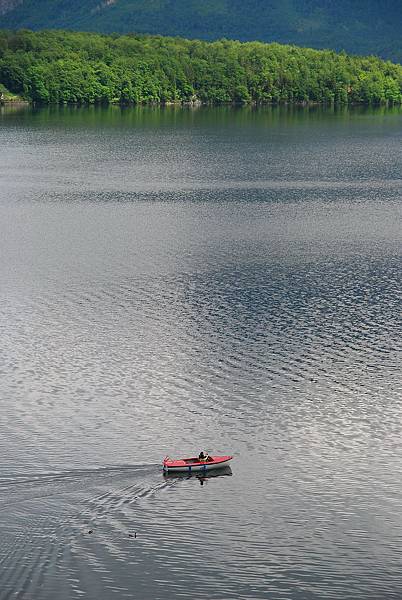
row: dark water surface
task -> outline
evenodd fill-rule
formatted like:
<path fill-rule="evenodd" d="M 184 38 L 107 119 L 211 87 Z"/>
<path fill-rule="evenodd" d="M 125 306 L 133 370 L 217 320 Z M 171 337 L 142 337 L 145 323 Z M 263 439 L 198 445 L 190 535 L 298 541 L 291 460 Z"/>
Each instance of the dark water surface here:
<path fill-rule="evenodd" d="M 402 110 L 240 109 L 110 109 L 4 109 L 0 114 L 0 396 L 0 600 L 134 599 L 400 600 L 402 596 L 402 477 L 401 274 Z M 159 464 L 164 455 L 183 456 L 201 449 L 235 455 L 231 471 L 207 479 L 163 477 Z"/>

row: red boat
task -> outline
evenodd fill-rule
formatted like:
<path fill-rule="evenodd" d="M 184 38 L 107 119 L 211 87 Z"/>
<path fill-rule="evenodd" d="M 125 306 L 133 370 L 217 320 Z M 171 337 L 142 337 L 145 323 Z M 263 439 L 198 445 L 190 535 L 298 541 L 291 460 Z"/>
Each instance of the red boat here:
<path fill-rule="evenodd" d="M 234 456 L 208 456 L 206 460 L 201 460 L 197 457 L 185 458 L 174 460 L 167 456 L 163 459 L 163 470 L 166 472 L 186 472 L 190 473 L 199 471 L 203 472 L 222 467 L 227 466 L 229 462 Z"/>

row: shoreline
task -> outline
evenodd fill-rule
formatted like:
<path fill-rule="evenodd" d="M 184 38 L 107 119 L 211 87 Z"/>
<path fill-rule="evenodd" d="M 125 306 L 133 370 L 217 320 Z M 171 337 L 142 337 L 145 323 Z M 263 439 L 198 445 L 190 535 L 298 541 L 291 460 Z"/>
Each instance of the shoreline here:
<path fill-rule="evenodd" d="M 339 102 L 321 102 L 315 101 L 293 102 L 284 101 L 280 102 L 188 102 L 159 101 L 133 103 L 107 102 L 38 102 L 22 99 L 16 100 L 0 100 L 0 106 L 30 106 L 35 108 L 54 107 L 69 107 L 86 108 L 93 107 L 106 108 L 110 107 L 131 108 L 145 107 L 170 108 L 190 108 L 188 109 L 229 107 L 236 108 L 282 107 L 296 107 L 300 108 L 319 107 L 327 108 L 334 107 L 338 108 L 357 107 L 380 107 L 389 108 L 402 106 L 402 102 L 351 102 L 347 103 Z"/>
<path fill-rule="evenodd" d="M 3 106 L 29 106 L 34 104 L 30 102 L 31 101 L 20 99 L 16 100 L 0 100 L 0 105 Z"/>

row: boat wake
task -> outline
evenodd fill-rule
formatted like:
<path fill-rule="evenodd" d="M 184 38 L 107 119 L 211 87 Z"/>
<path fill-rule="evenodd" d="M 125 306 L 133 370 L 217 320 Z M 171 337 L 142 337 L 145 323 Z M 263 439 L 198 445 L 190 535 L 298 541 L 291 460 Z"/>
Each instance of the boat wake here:
<path fill-rule="evenodd" d="M 90 563 L 95 560 L 93 547 L 85 547 L 92 533 L 97 549 L 102 548 L 106 555 L 118 551 L 113 549 L 116 539 L 135 537 L 131 531 L 140 528 L 132 522 L 141 518 L 139 507 L 156 498 L 159 492 L 175 482 L 164 480 L 155 463 L 141 464 L 125 464 L 94 468 L 7 475 L 0 478 L 0 505 L 5 523 L 13 524 L 3 529 L 0 544 L 0 563 L 2 571 L 0 600 L 8 600 L 18 594 L 25 598 L 40 598 L 44 600 L 54 597 L 54 581 L 62 581 L 65 589 L 59 590 L 62 596 L 69 597 L 78 592 L 73 574 L 79 569 L 78 561 Z"/>

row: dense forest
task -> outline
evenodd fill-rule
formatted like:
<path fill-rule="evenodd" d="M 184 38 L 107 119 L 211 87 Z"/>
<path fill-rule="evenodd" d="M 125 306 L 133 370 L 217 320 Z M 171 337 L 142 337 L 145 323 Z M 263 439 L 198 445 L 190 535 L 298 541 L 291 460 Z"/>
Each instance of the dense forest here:
<path fill-rule="evenodd" d="M 107 33 L 124 33 L 133 32 L 212 40 L 223 38 L 237 39 L 241 41 L 259 41 L 284 43 L 325 49 L 344 50 L 349 53 L 366 54 L 375 54 L 388 59 L 402 61 L 402 42 L 401 37 L 402 15 L 402 0 L 139 0 L 0 0 L 0 29 L 62 29 L 92 31 Z"/>
<path fill-rule="evenodd" d="M 308 102 L 331 103 L 398 103 L 402 102 L 402 66 L 373 57 L 351 57 L 346 54 L 281 45 L 256 42 L 245 43 L 223 40 L 211 43 L 200 41 L 156 36 L 128 35 L 123 36 L 53 31 L 35 32 L 25 30 L 17 32 L 0 31 L 0 83 L 13 93 L 36 103 L 156 103 L 179 102 L 226 103 L 299 103 Z"/>

